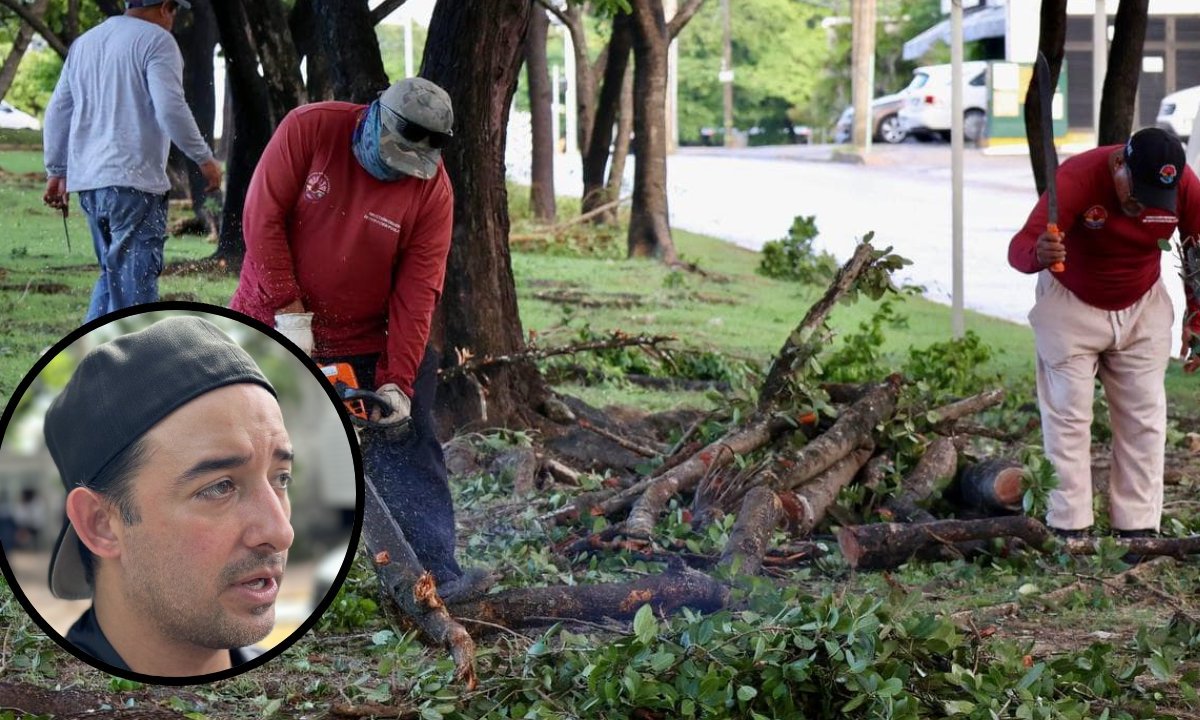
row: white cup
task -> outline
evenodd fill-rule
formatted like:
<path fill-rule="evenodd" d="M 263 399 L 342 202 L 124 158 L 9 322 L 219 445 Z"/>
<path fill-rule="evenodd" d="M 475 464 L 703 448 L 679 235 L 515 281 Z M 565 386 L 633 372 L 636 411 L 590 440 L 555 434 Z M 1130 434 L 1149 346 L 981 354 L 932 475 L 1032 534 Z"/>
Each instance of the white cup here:
<path fill-rule="evenodd" d="M 311 354 L 314 346 L 314 340 L 312 328 L 313 313 L 281 313 L 275 315 L 275 329 L 294 343 L 307 354 Z"/>

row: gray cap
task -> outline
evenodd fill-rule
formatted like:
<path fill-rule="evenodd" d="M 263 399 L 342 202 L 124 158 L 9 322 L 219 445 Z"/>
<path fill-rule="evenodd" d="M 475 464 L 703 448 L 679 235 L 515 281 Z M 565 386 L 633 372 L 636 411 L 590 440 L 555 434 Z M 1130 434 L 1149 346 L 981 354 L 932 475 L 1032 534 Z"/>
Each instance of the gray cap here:
<path fill-rule="evenodd" d="M 103 492 L 91 482 L 112 459 L 177 408 L 206 393 L 231 384 L 255 383 L 277 394 L 252 358 L 215 325 L 197 316 L 181 316 L 164 319 L 144 329 L 99 345 L 82 359 L 62 392 L 53 400 L 44 421 L 45 441 L 67 493 L 83 485 Z M 80 554 L 78 536 L 66 518 L 50 563 L 50 591 L 62 599 L 85 599 L 92 595 Z"/>
<path fill-rule="evenodd" d="M 395 170 L 422 179 L 430 179 L 436 174 L 441 152 L 435 138 L 427 137 L 432 133 L 444 139 L 452 135 L 453 125 L 453 112 L 450 97 L 441 87 L 423 78 L 407 78 L 391 85 L 380 97 L 381 113 L 380 154 L 386 163 Z"/>

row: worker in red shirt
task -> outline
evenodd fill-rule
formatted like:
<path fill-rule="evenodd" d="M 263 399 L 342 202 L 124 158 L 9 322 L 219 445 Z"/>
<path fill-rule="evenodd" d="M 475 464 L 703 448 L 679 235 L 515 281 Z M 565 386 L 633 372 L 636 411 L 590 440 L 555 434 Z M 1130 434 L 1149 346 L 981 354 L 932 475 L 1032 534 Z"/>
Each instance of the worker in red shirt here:
<path fill-rule="evenodd" d="M 1035 303 L 1028 317 L 1035 333 L 1037 386 L 1045 450 L 1061 483 L 1050 495 L 1046 523 L 1061 536 L 1086 536 L 1093 523 L 1090 432 L 1095 378 L 1099 375 L 1108 402 L 1112 435 L 1112 458 L 1109 485 L 1109 518 L 1112 529 L 1122 538 L 1155 535 L 1161 523 L 1166 422 L 1165 372 L 1171 355 L 1174 309 L 1160 274 L 1164 246 L 1178 228 L 1182 240 L 1187 311 L 1183 324 L 1184 371 L 1191 373 L 1200 365 L 1200 183 L 1187 164 L 1180 141 L 1160 129 L 1150 128 L 1135 133 L 1125 145 L 1105 146 L 1069 158 L 1058 170 L 1059 234 L 1047 233 L 1048 199 L 1044 194 L 1009 247 L 1009 264 L 1023 273 L 1039 273 Z M 1066 263 L 1060 273 L 1047 269 L 1056 262 Z"/>
<path fill-rule="evenodd" d="M 374 388 L 396 412 L 376 419 L 386 425 L 411 421 L 411 432 L 402 435 L 368 430 L 363 438 L 364 466 L 425 569 L 433 574 L 444 600 L 475 592 L 492 578 L 478 568 L 465 574 L 454 558 L 455 522 L 442 450 L 436 436 L 432 412 L 437 383 L 437 353 L 426 349 L 433 311 L 442 291 L 453 222 L 453 191 L 439 151 L 452 137 L 453 116 L 450 98 L 442 88 L 419 77 L 395 82 L 372 103 L 318 102 L 295 109 L 281 122 L 255 170 L 246 198 L 243 219 L 246 252 L 239 283 L 229 306 L 279 329 L 321 363 L 350 362 L 361 387 Z"/>

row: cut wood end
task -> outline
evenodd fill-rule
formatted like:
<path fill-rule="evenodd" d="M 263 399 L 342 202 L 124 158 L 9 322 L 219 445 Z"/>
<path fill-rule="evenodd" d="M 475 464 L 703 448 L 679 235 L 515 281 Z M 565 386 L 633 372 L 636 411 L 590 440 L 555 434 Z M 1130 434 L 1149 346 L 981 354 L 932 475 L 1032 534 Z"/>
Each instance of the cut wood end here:
<path fill-rule="evenodd" d="M 413 596 L 418 606 L 432 610 L 445 606 L 437 592 L 437 585 L 431 573 L 425 571 L 413 586 Z"/>
<path fill-rule="evenodd" d="M 631 613 L 637 608 L 653 599 L 653 591 L 646 589 L 640 590 L 632 590 L 619 606 L 620 611 L 624 613 Z"/>
<path fill-rule="evenodd" d="M 386 550 L 381 550 L 374 555 L 373 559 L 375 566 L 382 567 L 390 564 L 390 553 Z"/>
<path fill-rule="evenodd" d="M 843 527 L 838 530 L 837 535 L 837 539 L 842 556 L 851 568 L 857 568 L 862 554 L 862 548 L 855 535 L 852 527 Z"/>
<path fill-rule="evenodd" d="M 1014 509 L 1020 509 L 1023 492 L 1023 477 L 1024 471 L 1022 467 L 1013 467 L 1004 470 L 999 473 L 994 483 L 996 498 L 999 502 Z"/>

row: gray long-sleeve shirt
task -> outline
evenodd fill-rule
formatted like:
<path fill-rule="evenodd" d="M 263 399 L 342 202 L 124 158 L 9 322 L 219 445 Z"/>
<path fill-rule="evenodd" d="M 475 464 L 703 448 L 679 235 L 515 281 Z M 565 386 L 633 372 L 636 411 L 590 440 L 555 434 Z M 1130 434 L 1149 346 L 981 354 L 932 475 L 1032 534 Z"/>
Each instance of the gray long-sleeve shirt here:
<path fill-rule="evenodd" d="M 156 24 L 130 16 L 115 16 L 80 36 L 73 44 L 46 112 L 43 135 L 45 167 L 49 176 L 66 176 L 68 192 L 114 186 L 129 187 L 155 194 L 165 193 L 171 188 L 166 173 L 167 154 L 172 141 L 191 159 L 201 164 L 213 156 L 185 102 L 182 86 L 183 58 L 172 35 Z"/>

